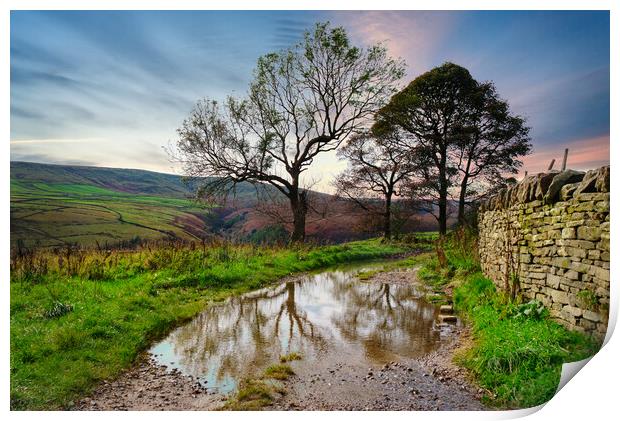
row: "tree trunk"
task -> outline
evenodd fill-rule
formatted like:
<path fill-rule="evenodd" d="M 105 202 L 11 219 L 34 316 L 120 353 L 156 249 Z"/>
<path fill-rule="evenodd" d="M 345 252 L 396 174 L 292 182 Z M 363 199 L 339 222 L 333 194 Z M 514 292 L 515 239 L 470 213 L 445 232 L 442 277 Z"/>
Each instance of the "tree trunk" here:
<path fill-rule="evenodd" d="M 386 197 L 384 217 L 384 238 L 388 240 L 391 239 L 392 234 L 391 229 L 391 194 L 388 194 Z"/>
<path fill-rule="evenodd" d="M 469 150 L 469 155 L 461 184 L 459 202 L 458 217 L 458 221 L 459 225 L 464 226 L 466 222 L 465 219 L 465 205 L 467 186 L 469 178 L 470 170 L 472 159 L 473 150 Z"/>
<path fill-rule="evenodd" d="M 445 236 L 447 232 L 447 201 L 446 197 L 441 197 L 440 195 L 439 212 L 439 232 L 440 236 Z"/>
<path fill-rule="evenodd" d="M 461 183 L 460 193 L 459 200 L 458 219 L 459 225 L 463 226 L 466 224 L 465 217 L 465 207 L 466 193 L 468 180 L 468 176 L 465 174 Z"/>
<path fill-rule="evenodd" d="M 439 198 L 439 234 L 443 237 L 447 232 L 447 201 L 448 193 L 447 195 L 448 186 L 446 170 L 445 165 L 445 159 L 442 159 L 441 166 L 439 169 L 439 181 L 440 185 Z"/>
<path fill-rule="evenodd" d="M 306 217 L 308 208 L 306 192 L 302 192 L 293 195 L 291 199 L 291 208 L 293 216 L 293 231 L 291 235 L 291 242 L 298 242 L 300 243 L 305 241 L 305 229 Z"/>

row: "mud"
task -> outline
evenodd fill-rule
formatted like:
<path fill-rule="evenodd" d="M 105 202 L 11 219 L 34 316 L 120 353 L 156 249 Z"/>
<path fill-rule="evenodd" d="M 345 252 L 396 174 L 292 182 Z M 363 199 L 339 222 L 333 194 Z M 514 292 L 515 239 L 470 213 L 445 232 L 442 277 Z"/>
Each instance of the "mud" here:
<path fill-rule="evenodd" d="M 454 340 L 423 358 L 394 361 L 379 367 L 360 367 L 353 363 L 319 366 L 311 372 L 300 369 L 286 383 L 287 394 L 270 407 L 266 410 L 368 410 L 445 411 L 460 410 L 469 411 L 486 410 L 480 400 L 485 392 L 472 384 L 468 379 L 465 371 L 452 362 L 453 353 L 460 345 L 460 338 L 467 335 L 466 330 L 460 329 L 454 335 Z"/>
<path fill-rule="evenodd" d="M 224 397 L 210 392 L 188 376 L 181 375 L 178 370 L 155 364 L 154 360 L 144 355 L 134 367 L 124 372 L 115 380 L 110 382 L 104 381 L 91 396 L 83 399 L 76 404 L 74 410 L 101 411 L 117 410 L 122 411 L 134 410 L 138 411 L 147 410 L 211 410 L 216 409 L 222 405 Z"/>

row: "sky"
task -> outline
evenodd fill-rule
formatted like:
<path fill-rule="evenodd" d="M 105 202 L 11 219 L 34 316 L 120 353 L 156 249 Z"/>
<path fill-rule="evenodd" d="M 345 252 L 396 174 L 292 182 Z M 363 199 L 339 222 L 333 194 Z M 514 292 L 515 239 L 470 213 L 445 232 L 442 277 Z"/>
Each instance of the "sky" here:
<path fill-rule="evenodd" d="M 527 118 L 535 152 L 524 159 L 523 171 L 534 173 L 545 170 L 551 159 L 561 160 L 565 148 L 570 148 L 568 167 L 585 170 L 609 163 L 610 79 L 609 13 L 605 11 L 436 11 L 23 11 L 11 11 L 11 159 L 36 162 L 133 168 L 175 173 L 181 170 L 169 161 L 165 148 L 176 139 L 176 130 L 198 99 L 205 97 L 218 99 L 246 93 L 258 56 L 293 45 L 319 20 L 345 27 L 356 45 L 365 46 L 384 41 L 391 55 L 403 58 L 408 66 L 403 86 L 415 77 L 449 60 L 467 68 L 478 81 L 494 81 L 500 96 L 508 101 L 513 112 Z M 316 160 L 309 174 L 319 190 L 329 191 L 332 178 L 347 166 L 331 152 Z"/>

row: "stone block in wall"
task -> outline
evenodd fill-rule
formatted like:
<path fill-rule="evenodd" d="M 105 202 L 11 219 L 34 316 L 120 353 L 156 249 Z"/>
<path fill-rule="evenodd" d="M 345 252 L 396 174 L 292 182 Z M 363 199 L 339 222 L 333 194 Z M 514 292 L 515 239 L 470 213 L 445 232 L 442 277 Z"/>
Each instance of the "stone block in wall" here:
<path fill-rule="evenodd" d="M 588 274 L 591 275 L 596 278 L 599 279 L 609 282 L 610 280 L 610 271 L 601 267 L 595 266 L 590 266 L 588 270 Z"/>
<path fill-rule="evenodd" d="M 583 226 L 585 222 L 585 221 L 582 216 L 581 218 L 576 219 L 572 220 L 572 219 L 565 224 L 566 227 L 576 227 Z"/>
<path fill-rule="evenodd" d="M 571 247 L 566 247 L 565 249 L 568 256 L 575 257 L 580 258 L 578 259 L 586 258 L 587 254 L 587 250 L 586 249 Z"/>
<path fill-rule="evenodd" d="M 547 274 L 546 281 L 546 285 L 549 287 L 554 289 L 558 289 L 562 278 L 561 276 L 551 274 Z"/>
<path fill-rule="evenodd" d="M 575 239 L 576 237 L 576 232 L 575 228 L 571 227 L 567 227 L 567 228 L 562 229 L 561 234 L 561 238 L 564 239 Z"/>
<path fill-rule="evenodd" d="M 595 208 L 594 209 L 598 212 L 604 213 L 608 213 L 610 210 L 610 201 L 608 200 L 604 200 L 606 201 L 602 201 L 596 202 Z"/>
<path fill-rule="evenodd" d="M 609 194 L 607 193 L 600 193 L 594 192 L 592 193 L 578 193 L 574 195 L 574 199 L 579 202 L 582 202 L 593 203 L 597 201 L 605 200 L 609 200 Z"/>
<path fill-rule="evenodd" d="M 585 330 L 586 331 L 592 331 L 596 330 L 597 324 L 598 323 L 593 322 L 583 318 L 582 317 L 579 321 L 579 326 Z"/>
<path fill-rule="evenodd" d="M 599 168 L 597 171 L 597 178 L 595 186 L 595 189 L 600 192 L 610 192 L 610 165 Z"/>
<path fill-rule="evenodd" d="M 568 306 L 564 306 L 560 312 L 560 317 L 562 320 L 570 325 L 575 325 L 576 323 L 576 318 L 570 312 L 566 310 Z"/>
<path fill-rule="evenodd" d="M 610 183 L 609 166 L 605 166 L 598 169 L 589 171 L 585 174 L 583 179 L 580 183 L 574 194 L 574 196 L 581 193 L 594 192 L 610 192 Z"/>
<path fill-rule="evenodd" d="M 596 248 L 595 247 L 595 243 L 590 241 L 584 240 L 557 240 L 555 245 L 566 247 L 572 247 L 585 249 L 587 250 Z"/>
<path fill-rule="evenodd" d="M 587 320 L 589 320 L 593 322 L 599 322 L 603 319 L 599 313 L 588 310 L 583 310 L 583 318 Z"/>
<path fill-rule="evenodd" d="M 601 250 L 610 251 L 609 241 L 609 233 L 607 232 L 602 232 L 601 235 L 601 239 L 598 243 L 596 248 Z"/>
<path fill-rule="evenodd" d="M 570 268 L 575 271 L 581 273 L 588 273 L 591 267 L 591 265 L 583 263 L 583 262 L 576 261 L 572 261 L 570 265 Z"/>
<path fill-rule="evenodd" d="M 572 211 L 571 218 L 571 220 L 576 221 L 581 221 L 582 225 L 585 221 L 585 216 L 586 216 L 584 212 L 578 211 L 576 207 L 571 207 Z"/>
<path fill-rule="evenodd" d="M 581 182 L 583 180 L 585 173 L 581 171 L 577 171 L 569 169 L 569 170 L 562 171 L 554 176 L 544 196 L 544 202 L 548 204 L 555 202 L 560 198 L 562 189 L 566 185 L 568 185 Z"/>
<path fill-rule="evenodd" d="M 572 198 L 574 193 L 578 187 L 580 183 L 576 183 L 572 184 L 569 184 L 562 186 L 559 197 L 561 201 L 566 201 Z"/>
<path fill-rule="evenodd" d="M 552 259 L 552 264 L 557 267 L 564 268 L 570 268 L 572 263 L 570 259 L 566 257 L 556 257 Z"/>
<path fill-rule="evenodd" d="M 552 301 L 555 303 L 565 304 L 569 304 L 569 294 L 566 292 L 553 289 L 548 289 L 548 293 L 551 297 Z"/>
<path fill-rule="evenodd" d="M 542 293 L 536 293 L 534 298 L 539 301 L 546 307 L 550 306 L 551 304 L 551 302 L 549 298 L 546 294 Z"/>
<path fill-rule="evenodd" d="M 609 297 L 609 286 L 605 287 L 602 287 L 598 286 L 595 290 L 594 292 L 597 297 Z"/>
<path fill-rule="evenodd" d="M 594 211 L 595 207 L 595 203 L 593 202 L 583 202 L 581 203 L 580 203 L 574 207 L 574 212 L 587 212 Z"/>

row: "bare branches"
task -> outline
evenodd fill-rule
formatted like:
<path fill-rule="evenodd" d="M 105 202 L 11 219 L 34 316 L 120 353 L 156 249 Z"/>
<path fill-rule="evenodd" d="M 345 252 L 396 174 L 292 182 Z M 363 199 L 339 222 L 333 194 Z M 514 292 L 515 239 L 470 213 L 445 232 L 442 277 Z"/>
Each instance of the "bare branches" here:
<path fill-rule="evenodd" d="M 338 149 L 348 136 L 360 132 L 369 125 L 370 119 L 396 90 L 395 83 L 405 74 L 403 61 L 389 58 L 385 46 L 377 45 L 364 49 L 352 46 L 343 28 L 332 28 L 325 23 L 316 25 L 314 31 L 305 33 L 304 41 L 282 52 L 268 54 L 259 58 L 247 97 L 240 99 L 229 97 L 223 105 L 207 98 L 198 102 L 178 131 L 176 160 L 181 162 L 187 175 L 195 177 L 218 177 L 208 179 L 203 192 L 211 194 L 229 194 L 232 185 L 242 182 L 270 184 L 290 201 L 294 224 L 293 240 L 303 240 L 305 219 L 308 207 L 306 190 L 302 186 L 301 176 L 319 154 Z"/>
<path fill-rule="evenodd" d="M 339 194 L 348 200 L 367 212 L 377 214 L 383 217 L 383 229 L 386 239 L 391 236 L 392 221 L 394 209 L 392 204 L 393 198 L 402 194 L 402 187 L 412 181 L 416 168 L 406 150 L 402 149 L 399 145 L 400 141 L 397 132 L 386 133 L 379 137 L 373 137 L 370 133 L 366 132 L 351 137 L 347 143 L 339 152 L 340 157 L 348 159 L 349 167 L 336 180 L 334 184 Z"/>

